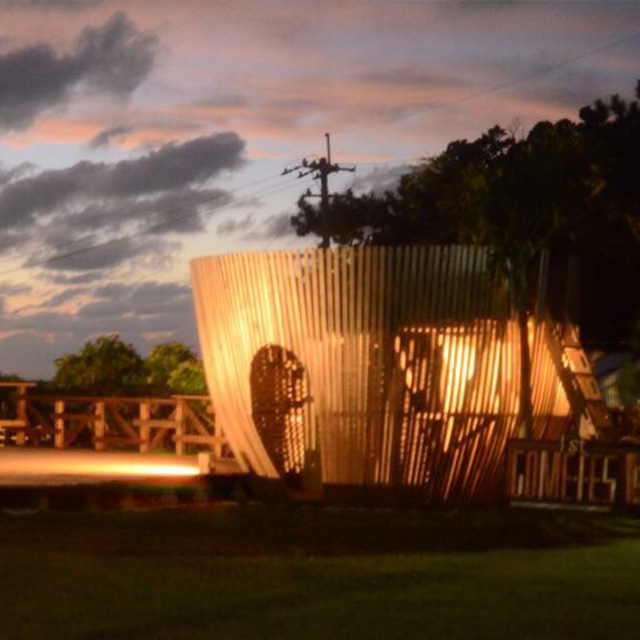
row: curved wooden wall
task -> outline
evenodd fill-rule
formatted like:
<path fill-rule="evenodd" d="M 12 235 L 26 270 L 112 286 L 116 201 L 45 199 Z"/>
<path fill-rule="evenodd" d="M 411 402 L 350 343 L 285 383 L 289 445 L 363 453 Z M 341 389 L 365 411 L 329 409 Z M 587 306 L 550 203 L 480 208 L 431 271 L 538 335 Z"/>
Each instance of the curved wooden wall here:
<path fill-rule="evenodd" d="M 191 266 L 198 327 L 209 388 L 219 421 L 240 464 L 264 477 L 283 477 L 293 486 L 365 486 L 382 494 L 398 490 L 425 504 L 491 502 L 501 493 L 506 439 L 514 435 L 518 411 L 519 367 L 518 330 L 505 286 L 492 284 L 486 273 L 487 252 L 469 247 L 370 247 L 231 255 L 196 259 Z M 548 434 L 550 422 L 565 424 L 570 409 L 545 347 L 542 330 L 532 322 L 529 335 L 533 359 L 533 396 L 537 435 Z"/>

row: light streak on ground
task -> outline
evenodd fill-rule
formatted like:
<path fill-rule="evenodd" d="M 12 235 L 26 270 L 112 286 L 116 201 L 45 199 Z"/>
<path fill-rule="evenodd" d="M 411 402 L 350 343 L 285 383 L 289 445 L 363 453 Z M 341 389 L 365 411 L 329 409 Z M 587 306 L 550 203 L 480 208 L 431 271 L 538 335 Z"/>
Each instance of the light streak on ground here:
<path fill-rule="evenodd" d="M 189 456 L 179 456 L 172 454 L 150 454 L 80 451 L 22 450 L 11 449 L 0 450 L 0 485 L 33 484 L 68 484 L 123 479 L 172 477 L 187 479 L 200 474 L 197 458 Z"/>

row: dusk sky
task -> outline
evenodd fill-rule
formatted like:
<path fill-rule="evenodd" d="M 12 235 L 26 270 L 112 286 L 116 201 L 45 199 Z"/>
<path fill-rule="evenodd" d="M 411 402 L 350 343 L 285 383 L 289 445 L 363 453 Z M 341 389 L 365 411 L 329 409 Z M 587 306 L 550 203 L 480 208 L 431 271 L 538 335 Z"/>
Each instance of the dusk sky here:
<path fill-rule="evenodd" d="M 224 2 L 187 1 L 89 2 L 24 1 L 0 3 L 0 371 L 32 378 L 52 376 L 54 359 L 103 334 L 117 333 L 145 354 L 157 342 L 177 339 L 197 348 L 188 269 L 189 260 L 200 255 L 247 251 L 289 249 L 317 243 L 317 238 L 295 238 L 288 223 L 297 199 L 314 182 L 280 175 L 287 165 L 324 154 L 324 132 L 331 132 L 334 161 L 356 163 L 357 172 L 332 177 L 331 190 L 381 188 L 392 185 L 408 164 L 443 150 L 452 139 L 475 137 L 494 124 L 526 130 L 542 119 L 576 118 L 579 107 L 616 92 L 630 98 L 640 74 L 640 3 L 636 2 Z"/>

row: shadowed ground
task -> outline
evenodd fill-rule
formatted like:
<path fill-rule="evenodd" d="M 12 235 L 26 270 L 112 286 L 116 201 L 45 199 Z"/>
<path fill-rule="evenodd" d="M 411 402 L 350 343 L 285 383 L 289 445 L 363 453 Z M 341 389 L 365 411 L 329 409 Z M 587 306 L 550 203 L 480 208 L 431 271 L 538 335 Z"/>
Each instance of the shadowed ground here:
<path fill-rule="evenodd" d="M 82 639 L 337 638 L 634 638 L 640 613 L 640 521 L 578 514 L 498 512 L 441 513 L 218 506 L 186 510 L 123 513 L 0 515 L 0 627 L 3 639 Z"/>

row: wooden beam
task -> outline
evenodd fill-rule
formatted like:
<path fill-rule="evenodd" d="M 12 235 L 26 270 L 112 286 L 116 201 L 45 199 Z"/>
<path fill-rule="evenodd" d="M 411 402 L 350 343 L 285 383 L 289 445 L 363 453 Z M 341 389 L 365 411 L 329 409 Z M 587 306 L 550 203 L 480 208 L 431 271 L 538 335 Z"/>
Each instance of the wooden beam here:
<path fill-rule="evenodd" d="M 140 437 L 140 453 L 147 453 L 150 449 L 150 428 L 149 424 L 151 413 L 151 406 L 149 402 L 142 401 L 139 406 L 139 419 L 133 421 L 135 425 L 138 421 Z"/>
<path fill-rule="evenodd" d="M 218 436 L 186 435 L 180 436 L 180 441 L 185 444 L 199 444 L 222 445 L 227 444 L 226 437 Z M 178 441 L 178 438 L 175 439 Z"/>
<path fill-rule="evenodd" d="M 134 419 L 133 423 L 135 426 L 147 428 L 175 429 L 180 427 L 180 422 L 175 420 L 159 419 Z"/>

